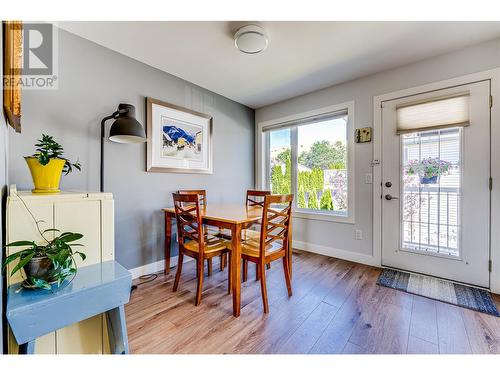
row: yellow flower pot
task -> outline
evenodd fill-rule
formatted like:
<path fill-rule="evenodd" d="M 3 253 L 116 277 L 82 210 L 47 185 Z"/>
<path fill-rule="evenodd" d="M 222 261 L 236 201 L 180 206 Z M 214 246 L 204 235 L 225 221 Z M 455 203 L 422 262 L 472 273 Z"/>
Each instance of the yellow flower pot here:
<path fill-rule="evenodd" d="M 26 157 L 25 159 L 30 170 L 35 187 L 31 192 L 45 194 L 60 192 L 59 187 L 60 180 L 65 163 L 65 160 L 56 158 L 54 159 L 50 159 L 49 163 L 45 165 L 40 164 L 37 158 L 33 157 Z"/>

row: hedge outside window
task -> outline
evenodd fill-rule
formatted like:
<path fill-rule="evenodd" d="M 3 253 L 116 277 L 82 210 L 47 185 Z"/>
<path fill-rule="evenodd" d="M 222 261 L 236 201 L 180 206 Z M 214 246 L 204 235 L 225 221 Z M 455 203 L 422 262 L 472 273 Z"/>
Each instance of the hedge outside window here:
<path fill-rule="evenodd" d="M 321 213 L 348 217 L 348 170 L 347 166 L 348 158 L 348 120 L 347 111 L 328 117 L 304 121 L 298 121 L 289 126 L 279 127 L 266 131 L 268 149 L 266 150 L 267 158 L 267 187 L 275 194 L 286 194 L 293 193 L 295 197 L 295 206 L 298 211 L 314 213 Z"/>

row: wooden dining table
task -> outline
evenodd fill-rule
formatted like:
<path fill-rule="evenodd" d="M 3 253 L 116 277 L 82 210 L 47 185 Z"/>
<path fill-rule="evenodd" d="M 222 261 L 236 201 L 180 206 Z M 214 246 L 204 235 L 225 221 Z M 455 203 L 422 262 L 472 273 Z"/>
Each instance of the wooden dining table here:
<path fill-rule="evenodd" d="M 241 234 L 242 230 L 258 222 L 262 219 L 262 208 L 259 206 L 248 206 L 245 204 L 209 204 L 200 207 L 201 211 L 202 220 L 204 224 L 227 229 L 231 231 L 231 249 L 232 253 L 230 266 L 232 270 L 232 284 L 233 314 L 236 318 L 240 315 L 241 305 Z M 172 223 L 175 218 L 175 209 L 172 207 L 162 209 L 165 216 L 165 273 L 170 273 L 170 252 L 172 236 Z M 292 275 L 291 236 L 292 231 L 290 226 L 288 243 L 290 276 Z"/>

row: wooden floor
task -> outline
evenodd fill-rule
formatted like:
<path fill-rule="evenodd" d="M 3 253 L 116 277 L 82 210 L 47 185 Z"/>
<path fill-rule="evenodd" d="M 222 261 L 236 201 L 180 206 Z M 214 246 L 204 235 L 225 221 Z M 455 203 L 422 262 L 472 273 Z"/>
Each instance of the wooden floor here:
<path fill-rule="evenodd" d="M 131 353 L 500 353 L 500 319 L 491 316 L 376 285 L 380 269 L 304 252 L 294 252 L 293 298 L 287 297 L 281 262 L 275 262 L 267 274 L 270 314 L 263 314 L 259 283 L 255 281 L 254 266 L 250 264 L 249 280 L 242 285 L 242 309 L 240 318 L 232 317 L 232 299 L 227 293 L 227 270 L 220 272 L 214 265 L 214 275 L 205 279 L 202 305 L 194 307 L 195 287 L 195 273 L 194 262 L 185 264 L 178 292 L 172 293 L 174 272 L 139 287 L 133 294 L 126 310 Z M 500 305 L 500 297 L 495 296 L 496 303 Z"/>

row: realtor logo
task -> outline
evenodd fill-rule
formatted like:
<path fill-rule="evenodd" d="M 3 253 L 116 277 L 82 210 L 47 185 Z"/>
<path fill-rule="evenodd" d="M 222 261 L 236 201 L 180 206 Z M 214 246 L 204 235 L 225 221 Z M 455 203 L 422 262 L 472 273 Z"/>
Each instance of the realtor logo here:
<path fill-rule="evenodd" d="M 26 24 L 25 22 L 23 29 L 23 75 L 52 75 L 53 63 L 53 28 L 51 24 Z"/>
<path fill-rule="evenodd" d="M 13 44 L 12 49 L 14 55 L 6 57 L 12 61 L 9 67 L 5 72 L 4 83 L 4 87 L 9 86 L 19 85 L 24 89 L 58 89 L 57 52 L 57 28 L 48 23 L 39 23 L 23 22 L 22 24 L 18 24 L 12 32 L 13 37 L 11 40 Z M 15 43 L 20 43 L 22 42 L 21 46 L 16 46 Z"/>

